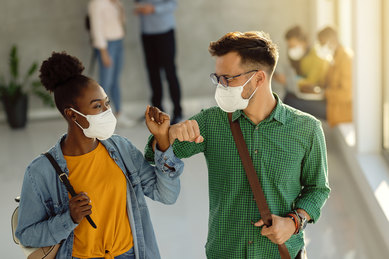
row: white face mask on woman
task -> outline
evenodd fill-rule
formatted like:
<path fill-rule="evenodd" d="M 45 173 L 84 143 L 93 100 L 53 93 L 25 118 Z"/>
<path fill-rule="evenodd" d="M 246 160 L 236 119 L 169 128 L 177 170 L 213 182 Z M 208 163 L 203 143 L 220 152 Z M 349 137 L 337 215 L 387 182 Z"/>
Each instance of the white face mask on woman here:
<path fill-rule="evenodd" d="M 110 108 L 103 112 L 95 115 L 85 115 L 70 107 L 70 109 L 82 116 L 86 118 L 89 124 L 89 127 L 85 129 L 81 127 L 81 125 L 75 121 L 76 124 L 82 129 L 85 136 L 91 138 L 96 138 L 100 140 L 105 140 L 111 137 L 115 130 L 117 121 L 113 113 L 111 108 Z"/>
<path fill-rule="evenodd" d="M 253 96 L 257 89 L 257 87 L 248 99 L 244 99 L 241 94 L 242 94 L 244 86 L 253 78 L 256 73 L 254 73 L 246 82 L 244 85 L 240 86 L 229 87 L 229 86 L 226 87 L 218 83 L 216 87 L 215 98 L 216 101 L 219 107 L 224 111 L 229 113 L 234 112 L 237 110 L 242 110 L 246 108 L 247 108 L 249 101 Z"/>

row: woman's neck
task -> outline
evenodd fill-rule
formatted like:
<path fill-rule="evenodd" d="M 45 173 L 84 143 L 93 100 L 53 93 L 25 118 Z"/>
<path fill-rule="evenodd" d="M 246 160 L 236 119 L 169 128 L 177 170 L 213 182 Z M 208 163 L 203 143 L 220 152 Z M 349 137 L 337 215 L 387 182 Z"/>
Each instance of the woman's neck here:
<path fill-rule="evenodd" d="M 77 156 L 85 154 L 90 152 L 95 149 L 98 145 L 99 141 L 95 138 L 89 138 L 85 136 L 81 131 L 81 134 L 80 134 L 69 129 L 67 135 L 61 144 L 61 148 L 64 155 L 73 156 Z"/>

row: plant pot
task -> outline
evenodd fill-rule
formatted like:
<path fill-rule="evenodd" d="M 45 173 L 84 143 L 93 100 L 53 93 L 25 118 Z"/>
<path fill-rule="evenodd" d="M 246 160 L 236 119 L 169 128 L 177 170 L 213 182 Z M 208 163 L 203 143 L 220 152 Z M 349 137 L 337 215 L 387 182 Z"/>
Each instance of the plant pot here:
<path fill-rule="evenodd" d="M 10 97 L 5 95 L 4 94 L 2 98 L 4 109 L 6 113 L 7 120 L 11 128 L 15 129 L 20 128 L 24 128 L 26 124 L 27 120 L 27 115 L 28 97 L 26 94 L 22 94 L 14 97 Z"/>

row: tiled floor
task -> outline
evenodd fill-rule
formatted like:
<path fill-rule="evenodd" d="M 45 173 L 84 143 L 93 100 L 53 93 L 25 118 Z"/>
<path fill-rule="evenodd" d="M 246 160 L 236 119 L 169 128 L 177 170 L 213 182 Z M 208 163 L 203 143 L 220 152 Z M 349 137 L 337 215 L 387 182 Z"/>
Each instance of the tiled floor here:
<path fill-rule="evenodd" d="M 370 224 L 370 215 L 366 213 L 359 193 L 341 154 L 336 147 L 335 139 L 331 130 L 325 129 L 328 143 L 329 173 L 332 191 L 331 196 L 323 210 L 323 216 L 317 224 L 308 226 L 306 233 L 308 254 L 310 259 L 380 259 L 389 258 L 387 250 L 376 234 L 376 230 Z M 182 177 L 182 191 L 176 204 L 167 206 L 151 201 L 149 205 L 155 230 L 159 244 L 162 258 L 171 259 L 196 259 L 205 258 L 204 248 L 207 233 L 208 203 L 207 172 L 205 160 L 201 154 L 186 160 L 185 174 Z M 23 258 L 23 254 L 11 239 L 10 217 L 15 205 L 13 198 L 19 194 L 25 168 L 32 159 L 55 143 L 59 137 L 66 129 L 66 125 L 62 119 L 54 119 L 43 121 L 31 121 L 25 130 L 11 131 L 5 123 L 0 123 L 0 202 L 1 206 L 0 223 L 0 244 L 1 258 L 8 259 Z M 142 122 L 131 128 L 118 128 L 117 133 L 127 137 L 142 151 L 148 135 L 146 128 Z M 188 114 L 192 114 L 206 103 L 200 103 L 187 103 L 185 107 Z"/>

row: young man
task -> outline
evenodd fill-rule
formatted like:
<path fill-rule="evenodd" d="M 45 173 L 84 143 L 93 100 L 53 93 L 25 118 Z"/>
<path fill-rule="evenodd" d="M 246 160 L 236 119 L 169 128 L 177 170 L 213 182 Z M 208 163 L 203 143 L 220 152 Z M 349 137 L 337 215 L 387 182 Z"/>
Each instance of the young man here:
<path fill-rule="evenodd" d="M 307 114 L 285 105 L 272 92 L 270 83 L 278 58 L 277 47 L 273 44 L 268 35 L 262 32 L 233 32 L 225 35 L 216 42 L 211 42 L 209 49 L 211 55 L 216 57 L 216 71 L 210 76 L 216 87 L 215 98 L 219 107 L 213 107 L 202 111 L 190 120 L 171 126 L 169 132 L 170 142 L 174 141 L 173 150 L 178 157 L 184 158 L 203 152 L 207 161 L 209 176 L 209 200 L 210 204 L 209 229 L 206 251 L 207 258 L 267 258 L 280 258 L 276 244 L 285 243 L 293 259 L 304 247 L 303 230 L 307 222 L 316 222 L 321 214 L 321 210 L 330 192 L 328 183 L 326 149 L 324 137 L 320 121 Z M 232 119 L 239 122 L 242 132 L 272 215 L 273 223 L 271 227 L 264 227 L 230 129 L 227 113 L 232 113 Z M 152 156 L 153 137 L 146 148 L 146 157 L 151 160 Z M 288 214 L 296 215 L 297 225 Z"/>

